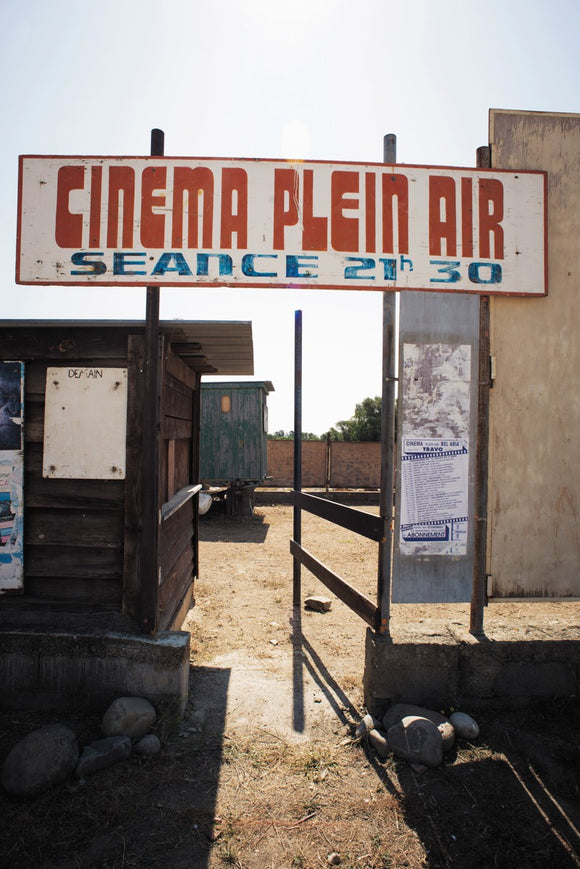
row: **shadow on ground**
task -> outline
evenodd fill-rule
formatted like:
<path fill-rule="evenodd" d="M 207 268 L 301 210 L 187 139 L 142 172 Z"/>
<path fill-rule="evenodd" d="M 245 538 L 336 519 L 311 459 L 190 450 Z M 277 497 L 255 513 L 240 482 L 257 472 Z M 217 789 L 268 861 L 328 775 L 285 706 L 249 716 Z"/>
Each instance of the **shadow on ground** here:
<path fill-rule="evenodd" d="M 211 694 L 211 713 L 204 733 L 195 728 L 170 735 L 162 731 L 175 728 L 176 721 L 162 720 L 159 724 L 160 736 L 168 742 L 161 756 L 145 759 L 134 755 L 127 761 L 79 781 L 72 780 L 33 798 L 11 798 L 0 787 L 0 865 L 5 869 L 116 869 L 170 867 L 174 869 L 206 869 L 214 840 L 215 811 L 222 756 L 229 673 L 227 669 L 197 667 L 191 669 L 191 691 Z M 81 746 L 101 737 L 99 730 L 100 716 L 78 717 L 44 713 L 1 713 L 0 728 L 2 746 L 0 765 L 13 744 L 36 727 L 58 721 L 72 727 Z"/>
<path fill-rule="evenodd" d="M 259 544 L 264 543 L 269 530 L 269 524 L 263 521 L 263 517 L 255 515 L 247 519 L 241 519 L 237 517 L 229 517 L 212 512 L 200 517 L 199 532 L 199 542 L 225 542 Z"/>

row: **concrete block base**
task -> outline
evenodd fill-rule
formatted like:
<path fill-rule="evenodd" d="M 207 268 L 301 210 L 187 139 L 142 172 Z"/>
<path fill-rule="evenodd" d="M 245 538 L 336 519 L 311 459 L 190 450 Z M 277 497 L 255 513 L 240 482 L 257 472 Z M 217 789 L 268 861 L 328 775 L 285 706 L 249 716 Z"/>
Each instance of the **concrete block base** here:
<path fill-rule="evenodd" d="M 536 700 L 574 695 L 578 693 L 580 674 L 580 639 L 511 638 L 507 635 L 499 639 L 485 637 L 477 638 L 464 631 L 452 633 L 448 631 L 421 633 L 400 637 L 378 635 L 369 629 L 366 636 L 364 687 L 365 705 L 370 713 L 380 716 L 393 703 L 405 701 L 435 709 L 454 707 L 468 709 L 496 706 L 520 706 Z"/>
<path fill-rule="evenodd" d="M 156 708 L 165 707 L 183 711 L 187 697 L 190 637 L 188 632 L 179 631 L 160 633 L 154 637 L 115 633 L 98 634 L 28 630 L 0 632 L 0 683 L 3 687 L 0 697 L 0 707 L 11 709 L 103 709 L 119 696 L 139 696 L 148 699 Z"/>

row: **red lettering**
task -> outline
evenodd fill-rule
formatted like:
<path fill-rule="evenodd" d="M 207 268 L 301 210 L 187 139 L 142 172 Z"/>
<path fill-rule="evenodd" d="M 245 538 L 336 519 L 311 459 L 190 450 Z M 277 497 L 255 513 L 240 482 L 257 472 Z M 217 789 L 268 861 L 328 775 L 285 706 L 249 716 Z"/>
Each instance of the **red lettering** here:
<path fill-rule="evenodd" d="M 313 216 L 313 178 L 314 174 L 313 170 L 304 169 L 304 194 L 303 217 L 303 236 L 302 245 L 304 250 L 327 250 L 327 217 Z"/>
<path fill-rule="evenodd" d="M 376 251 L 376 178 L 374 173 L 369 172 L 365 174 L 365 230 L 366 252 L 373 253 Z"/>
<path fill-rule="evenodd" d="M 479 256 L 483 258 L 491 258 L 490 245 L 490 235 L 494 240 L 494 259 L 504 259 L 504 235 L 503 228 L 500 223 L 504 216 L 503 195 L 503 185 L 499 180 L 488 177 L 479 179 Z"/>
<path fill-rule="evenodd" d="M 167 171 L 166 167 L 147 166 L 142 173 L 141 208 L 141 224 L 140 229 L 141 243 L 145 248 L 163 249 L 165 241 L 165 215 L 154 212 L 154 208 L 164 208 L 166 204 L 166 197 L 165 192 Z M 154 193 L 163 188 L 163 194 Z"/>
<path fill-rule="evenodd" d="M 95 249 L 100 247 L 101 202 L 102 186 L 102 165 L 91 166 L 90 214 L 89 219 L 89 247 Z"/>
<path fill-rule="evenodd" d="M 408 181 L 407 176 L 394 174 L 385 174 L 382 178 L 382 221 L 383 225 L 382 240 L 383 253 L 395 253 L 394 232 L 393 200 L 396 196 L 397 207 L 398 252 L 406 255 L 409 251 L 409 204 Z"/>
<path fill-rule="evenodd" d="M 333 171 L 331 178 L 331 244 L 335 251 L 358 251 L 359 218 L 347 217 L 343 213 L 345 209 L 358 209 L 359 199 L 347 198 L 346 193 L 359 193 L 359 176 L 357 172 L 349 171 Z"/>
<path fill-rule="evenodd" d="M 429 176 L 429 253 L 433 256 L 456 256 L 456 214 L 455 183 L 453 177 L 443 176 Z M 443 240 L 447 249 L 443 252 Z"/>
<path fill-rule="evenodd" d="M 58 170 L 56 211 L 55 222 L 55 239 L 58 246 L 64 248 L 82 248 L 82 240 L 83 218 L 82 214 L 72 214 L 69 210 L 69 199 L 71 190 L 84 189 L 84 166 L 63 166 Z"/>
<path fill-rule="evenodd" d="M 198 248 L 198 231 L 200 199 L 203 195 L 202 228 L 202 247 L 208 249 L 212 247 L 213 203 L 214 199 L 214 179 L 212 171 L 206 167 L 176 167 L 174 174 L 173 214 L 172 237 L 172 246 L 179 249 L 184 245 L 184 209 L 187 214 L 188 225 L 187 230 L 187 248 Z"/>
<path fill-rule="evenodd" d="M 276 169 L 274 175 L 274 202 L 273 225 L 273 248 L 277 250 L 283 250 L 285 244 L 284 231 L 286 226 L 296 225 L 298 221 L 298 202 L 299 180 L 297 171 L 292 169 Z"/>
<path fill-rule="evenodd" d="M 461 241 L 462 257 L 473 257 L 473 215 L 472 192 L 472 178 L 461 178 L 461 209 L 462 215 L 461 219 L 462 231 Z"/>
<path fill-rule="evenodd" d="M 223 168 L 222 173 L 222 197 L 220 241 L 221 247 L 226 249 L 233 248 L 232 234 L 237 233 L 237 249 L 247 249 L 248 194 L 248 185 L 247 172 L 239 168 Z M 234 197 L 236 201 L 236 210 L 234 213 Z"/>
<path fill-rule="evenodd" d="M 118 247 L 119 223 L 120 212 L 122 212 L 122 233 L 121 246 L 130 250 L 133 246 L 134 207 L 135 191 L 135 181 L 133 168 L 126 166 L 111 166 L 109 170 L 109 188 L 107 234 L 107 247 L 112 248 Z"/>

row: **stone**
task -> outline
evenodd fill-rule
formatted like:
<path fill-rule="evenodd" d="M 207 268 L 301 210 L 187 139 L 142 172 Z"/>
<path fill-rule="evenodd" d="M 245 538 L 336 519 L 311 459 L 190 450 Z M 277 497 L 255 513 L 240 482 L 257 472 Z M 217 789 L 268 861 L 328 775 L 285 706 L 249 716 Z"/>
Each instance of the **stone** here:
<path fill-rule="evenodd" d="M 443 754 L 443 742 L 441 734 L 436 724 L 429 719 L 420 716 L 408 715 L 390 727 L 387 733 L 388 743 L 393 753 L 398 757 L 411 763 L 423 764 L 429 767 L 435 767 L 441 765 Z"/>
<path fill-rule="evenodd" d="M 65 781 L 74 771 L 79 755 L 78 743 L 74 732 L 62 724 L 54 724 L 41 727 L 26 736 L 12 748 L 4 763 L 1 778 L 2 784 L 9 793 L 21 796 L 35 795 Z"/>
<path fill-rule="evenodd" d="M 448 718 L 439 712 L 415 705 L 407 703 L 399 703 L 394 705 L 387 711 L 383 717 L 383 729 L 388 732 L 391 726 L 399 722 L 406 716 L 412 715 L 426 718 L 434 723 L 440 730 L 443 741 L 443 751 L 445 752 L 451 749 L 455 740 L 455 731 Z"/>
<path fill-rule="evenodd" d="M 161 743 L 156 734 L 148 734 L 142 738 L 135 744 L 133 749 L 135 753 L 144 756 L 153 756 L 159 754 L 161 750 Z"/>
<path fill-rule="evenodd" d="M 340 856 L 337 852 L 333 852 L 329 854 L 327 858 L 327 862 L 331 865 L 339 865 L 341 864 L 341 860 Z"/>
<path fill-rule="evenodd" d="M 332 600 L 322 595 L 310 595 L 305 601 L 306 608 L 319 612 L 326 612 L 330 610 L 332 605 Z"/>
<path fill-rule="evenodd" d="M 478 737 L 479 733 L 479 727 L 473 718 L 466 713 L 460 712 L 455 712 L 450 715 L 450 722 L 454 729 L 456 734 L 459 738 L 470 739 L 474 739 Z"/>
<path fill-rule="evenodd" d="M 369 734 L 371 730 L 376 729 L 380 727 L 380 722 L 370 714 L 368 712 L 360 721 L 355 731 L 355 739 L 362 739 Z"/>
<path fill-rule="evenodd" d="M 76 767 L 76 777 L 81 778 L 107 768 L 129 757 L 132 749 L 131 739 L 124 735 L 117 735 L 98 740 L 85 747 Z"/>
<path fill-rule="evenodd" d="M 368 733 L 369 743 L 379 756 L 381 759 L 385 759 L 388 755 L 390 750 L 387 735 L 383 732 L 377 729 L 373 729 Z"/>
<path fill-rule="evenodd" d="M 114 701 L 104 714 L 101 725 L 101 730 L 105 736 L 127 735 L 132 739 L 139 739 L 151 731 L 156 722 L 156 711 L 150 702 L 144 698 L 134 697 L 122 697 Z"/>

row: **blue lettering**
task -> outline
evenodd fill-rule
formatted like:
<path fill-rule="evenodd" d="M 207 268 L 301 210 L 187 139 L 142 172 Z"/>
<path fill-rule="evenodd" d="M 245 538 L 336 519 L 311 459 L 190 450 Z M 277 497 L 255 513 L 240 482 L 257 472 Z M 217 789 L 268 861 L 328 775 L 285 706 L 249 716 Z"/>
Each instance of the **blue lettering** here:
<path fill-rule="evenodd" d="M 501 283 L 502 279 L 502 269 L 500 263 L 493 263 L 473 262 L 469 264 L 468 271 L 469 280 L 473 283 L 480 284 L 490 284 Z M 486 279 L 482 278 L 480 272 L 481 268 L 490 270 L 489 277 Z"/>
<path fill-rule="evenodd" d="M 317 277 L 317 275 L 312 273 L 311 269 L 317 270 L 318 266 L 318 256 L 310 256 L 306 255 L 300 256 L 286 255 L 286 277 L 296 277 L 300 278 Z M 304 269 L 307 271 L 300 271 Z M 305 261 L 311 261 L 310 263 Z"/>
<path fill-rule="evenodd" d="M 384 267 L 384 272 L 383 276 L 384 280 L 390 280 L 395 281 L 397 276 L 397 264 L 396 259 L 392 258 L 380 258 L 379 262 L 383 263 Z M 407 261 L 411 264 L 411 271 L 412 269 L 412 264 L 411 259 Z M 401 263 L 401 270 L 403 270 L 403 266 Z M 401 262 L 404 259 L 401 255 Z"/>
<path fill-rule="evenodd" d="M 233 274 L 233 265 L 231 256 L 226 254 L 217 254 L 197 253 L 197 276 L 208 276 L 209 272 L 209 257 L 217 257 L 219 262 L 219 276 L 228 276 Z"/>
<path fill-rule="evenodd" d="M 142 266 L 146 265 L 145 252 L 113 252 L 113 275 L 145 275 L 147 271 L 143 270 L 135 271 L 127 270 L 127 266 Z M 141 257 L 142 259 L 130 261 L 129 257 Z"/>
<path fill-rule="evenodd" d="M 269 255 L 265 254 L 245 254 L 242 259 L 242 272 L 245 276 L 258 277 L 277 277 L 277 272 L 258 272 L 255 268 L 255 260 L 266 258 L 278 259 L 276 254 Z"/>
<path fill-rule="evenodd" d="M 429 282 L 454 283 L 460 281 L 461 276 L 458 268 L 460 265 L 460 261 L 429 260 L 431 265 L 441 266 L 442 267 L 437 269 L 437 273 L 445 275 L 445 277 L 439 278 L 431 278 Z"/>
<path fill-rule="evenodd" d="M 80 251 L 72 254 L 71 261 L 74 265 L 82 267 L 76 270 L 71 270 L 71 275 L 85 275 L 89 274 L 100 275 L 106 273 L 106 264 L 101 261 L 96 261 L 88 259 L 88 257 L 99 257 L 104 255 L 103 252 L 94 252 L 92 253 Z"/>
<path fill-rule="evenodd" d="M 373 269 L 375 266 L 375 260 L 371 258 L 345 257 L 346 262 L 358 263 L 358 265 L 346 266 L 344 272 L 345 279 L 375 280 L 375 276 L 371 274 L 371 276 L 359 273 Z"/>
<path fill-rule="evenodd" d="M 154 268 L 151 275 L 163 275 L 168 272 L 178 272 L 179 275 L 192 275 L 192 272 L 182 253 L 166 252 L 161 255 Z M 169 265 L 173 260 L 176 265 Z"/>

